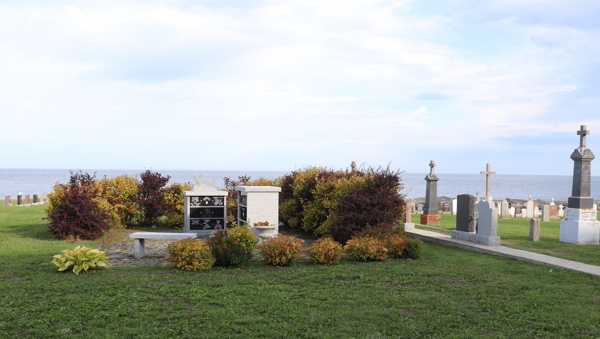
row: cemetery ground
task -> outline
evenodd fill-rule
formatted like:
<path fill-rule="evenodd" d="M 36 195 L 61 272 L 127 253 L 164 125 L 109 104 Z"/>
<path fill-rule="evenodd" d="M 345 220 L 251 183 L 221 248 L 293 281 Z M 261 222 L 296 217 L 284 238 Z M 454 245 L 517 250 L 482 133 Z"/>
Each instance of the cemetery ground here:
<path fill-rule="evenodd" d="M 81 244 L 93 248 L 99 243 L 93 241 L 69 243 L 52 239 L 47 230 L 43 205 L 23 208 L 0 205 L 0 337 L 13 338 L 367 338 L 484 338 L 531 337 L 559 338 L 596 337 L 600 335 L 600 279 L 589 275 L 426 243 L 421 260 L 388 259 L 382 262 L 355 262 L 345 259 L 335 266 L 315 265 L 306 260 L 296 261 L 292 267 L 275 267 L 255 261 L 240 269 L 213 268 L 210 272 L 186 272 L 168 266 L 118 267 L 84 272 L 77 276 L 71 272 L 59 273 L 51 261 L 53 255 Z M 519 244 L 516 232 L 512 239 L 508 233 L 503 239 Z"/>
<path fill-rule="evenodd" d="M 505 219 L 498 217 L 496 231 L 501 240 L 501 245 L 504 246 L 538 253 L 565 259 L 593 265 L 600 266 L 600 245 L 581 245 L 565 243 L 559 241 L 560 235 L 560 219 L 552 219 L 548 222 L 540 222 L 541 233 L 539 242 L 533 242 L 528 240 L 529 228 L 531 219 L 516 217 Z M 452 230 L 456 229 L 456 215 L 441 215 L 440 225 L 432 227 L 430 226 L 418 226 L 420 221 L 418 214 L 413 214 L 412 219 L 417 228 L 426 230 L 439 232 L 450 235 Z"/>

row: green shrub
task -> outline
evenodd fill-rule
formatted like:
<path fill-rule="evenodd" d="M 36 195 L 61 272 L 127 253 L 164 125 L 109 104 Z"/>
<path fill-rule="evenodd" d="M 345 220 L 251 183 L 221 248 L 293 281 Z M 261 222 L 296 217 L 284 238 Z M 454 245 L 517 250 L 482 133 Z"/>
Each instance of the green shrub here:
<path fill-rule="evenodd" d="M 337 242 L 331 238 L 322 238 L 315 240 L 307 250 L 308 253 L 314 262 L 321 264 L 334 265 L 340 260 L 342 252 L 342 246 Z"/>
<path fill-rule="evenodd" d="M 228 235 L 236 240 L 246 248 L 251 251 L 255 249 L 259 239 L 257 235 L 249 229 L 248 224 L 246 223 L 243 225 L 233 227 L 228 230 Z"/>
<path fill-rule="evenodd" d="M 108 258 L 104 252 L 86 247 L 77 246 L 72 250 L 63 250 L 62 254 L 54 255 L 52 262 L 58 267 L 58 271 L 65 271 L 72 267 L 73 272 L 78 275 L 82 270 L 87 271 L 91 268 L 101 267 L 106 268 L 108 264 Z"/>
<path fill-rule="evenodd" d="M 237 240 L 237 239 L 228 234 L 228 231 L 215 231 L 208 240 L 208 244 L 212 247 L 212 255 L 215 259 L 215 266 L 232 267 L 240 266 L 250 261 L 252 257 L 252 249 L 248 248 Z"/>
<path fill-rule="evenodd" d="M 289 236 L 280 235 L 276 237 L 268 239 L 258 246 L 261 253 L 267 262 L 273 265 L 290 266 L 293 260 L 297 259 L 300 255 L 303 248 L 304 240 Z"/>
<path fill-rule="evenodd" d="M 344 247 L 344 250 L 351 259 L 358 261 L 382 261 L 388 258 L 388 251 L 384 243 L 380 238 L 365 236 L 363 237 L 357 237 L 350 239 Z"/>
<path fill-rule="evenodd" d="M 405 258 L 417 259 L 421 257 L 420 256 L 422 252 L 424 247 L 424 243 L 420 239 L 412 238 L 408 238 L 407 248 L 404 255 Z"/>
<path fill-rule="evenodd" d="M 183 227 L 184 223 L 184 191 L 190 191 L 194 188 L 191 184 L 187 183 L 182 184 L 178 183 L 173 183 L 172 185 L 163 189 L 163 194 L 162 199 L 164 206 L 163 208 L 165 220 L 161 222 L 170 227 Z"/>
<path fill-rule="evenodd" d="M 188 239 L 180 240 L 169 245 L 167 250 L 169 254 L 168 260 L 172 263 L 173 266 L 184 270 L 191 271 L 202 270 L 207 271 L 211 269 L 215 262 L 215 260 L 212 255 L 212 250 L 208 243 L 202 240 L 197 240 L 189 237 Z"/>
<path fill-rule="evenodd" d="M 400 172 L 381 167 L 362 169 L 355 171 L 340 170 L 336 171 L 327 168 L 317 167 L 307 167 L 302 170 L 293 172 L 283 177 L 278 180 L 282 188 L 280 199 L 280 212 L 286 224 L 291 227 L 303 228 L 305 231 L 320 235 L 332 235 L 335 240 L 344 243 L 369 224 L 392 223 L 400 219 L 404 210 L 404 202 L 402 196 L 397 193 L 401 189 L 400 178 Z"/>

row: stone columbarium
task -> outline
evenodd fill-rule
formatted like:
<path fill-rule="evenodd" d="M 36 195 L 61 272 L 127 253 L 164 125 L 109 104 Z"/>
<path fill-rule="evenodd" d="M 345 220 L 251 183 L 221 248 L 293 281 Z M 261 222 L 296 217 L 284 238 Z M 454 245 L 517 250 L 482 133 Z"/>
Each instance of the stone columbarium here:
<path fill-rule="evenodd" d="M 571 156 L 574 161 L 572 196 L 568 198 L 568 206 L 564 212 L 564 218 L 560 223 L 560 241 L 563 242 L 577 244 L 599 244 L 600 232 L 600 223 L 596 221 L 596 214 L 593 210 L 593 199 L 591 196 L 591 162 L 595 157 L 591 150 L 587 146 L 587 135 L 591 133 L 583 124 L 577 133 L 580 137 L 580 147 L 576 148 Z"/>

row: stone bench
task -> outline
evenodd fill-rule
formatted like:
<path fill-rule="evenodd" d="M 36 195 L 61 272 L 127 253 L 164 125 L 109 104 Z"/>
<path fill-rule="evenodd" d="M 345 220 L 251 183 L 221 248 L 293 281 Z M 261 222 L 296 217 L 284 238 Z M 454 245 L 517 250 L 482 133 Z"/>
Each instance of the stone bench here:
<path fill-rule="evenodd" d="M 145 257 L 145 248 L 144 239 L 169 239 L 180 240 L 190 238 L 196 238 L 198 233 L 175 233 L 153 232 L 136 232 L 129 235 L 129 238 L 135 239 L 135 249 L 134 256 L 138 259 Z"/>

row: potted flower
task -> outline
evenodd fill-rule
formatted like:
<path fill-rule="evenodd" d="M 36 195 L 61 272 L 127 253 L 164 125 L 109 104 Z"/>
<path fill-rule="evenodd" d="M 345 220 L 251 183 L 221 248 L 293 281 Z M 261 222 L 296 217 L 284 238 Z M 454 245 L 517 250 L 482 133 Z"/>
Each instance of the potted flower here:
<path fill-rule="evenodd" d="M 259 243 L 261 243 L 266 239 L 271 238 L 277 235 L 277 225 L 270 225 L 268 221 L 263 221 L 265 222 L 258 222 L 254 223 L 252 228 L 255 230 L 257 235 L 260 239 Z"/>

